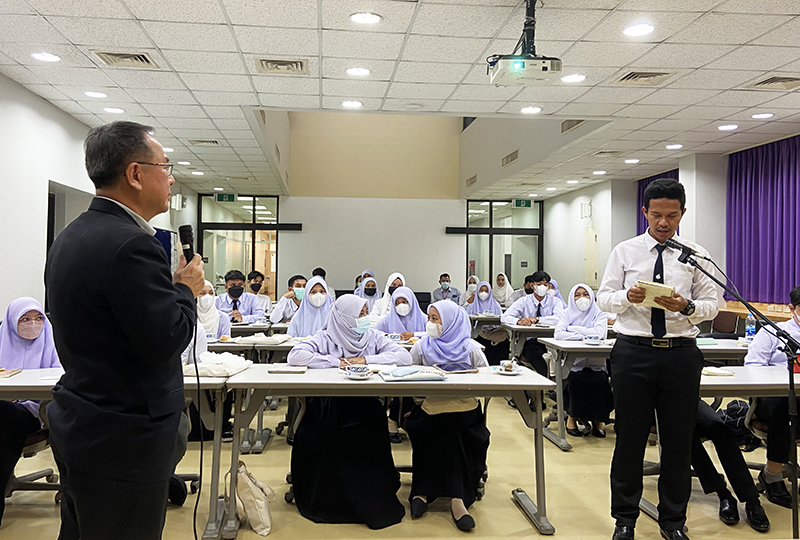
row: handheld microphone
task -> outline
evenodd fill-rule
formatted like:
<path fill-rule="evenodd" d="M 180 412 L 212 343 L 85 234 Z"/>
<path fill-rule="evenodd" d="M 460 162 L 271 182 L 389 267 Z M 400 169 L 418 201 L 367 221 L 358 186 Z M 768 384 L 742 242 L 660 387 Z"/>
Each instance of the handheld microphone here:
<path fill-rule="evenodd" d="M 690 247 L 683 244 L 671 238 L 665 241 L 665 245 L 671 248 L 681 250 L 681 254 L 678 259 L 680 263 L 685 263 L 690 256 L 694 256 L 701 259 L 710 260 L 708 257 L 699 253 L 695 250 Z"/>
<path fill-rule="evenodd" d="M 193 233 L 193 229 L 191 225 L 183 225 L 178 228 L 179 236 L 182 250 L 188 264 L 191 261 L 194 255 L 193 246 L 194 238 Z"/>

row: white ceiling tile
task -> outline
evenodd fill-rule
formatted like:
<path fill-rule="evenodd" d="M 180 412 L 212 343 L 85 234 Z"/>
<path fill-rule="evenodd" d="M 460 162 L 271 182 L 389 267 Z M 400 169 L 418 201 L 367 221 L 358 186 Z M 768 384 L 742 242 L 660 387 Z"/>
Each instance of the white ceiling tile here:
<path fill-rule="evenodd" d="M 27 89 L 48 100 L 62 100 L 75 99 L 71 96 L 68 96 L 56 88 L 48 84 L 35 84 L 31 85 L 24 85 Z"/>
<path fill-rule="evenodd" d="M 361 81 L 351 80 L 323 79 L 322 84 L 322 91 L 323 95 L 336 96 L 341 96 L 357 98 L 364 97 L 377 97 L 382 98 L 385 94 L 389 83 L 380 81 Z"/>
<path fill-rule="evenodd" d="M 366 80 L 374 80 L 387 81 L 391 80 L 397 62 L 393 60 L 359 59 L 352 59 L 325 57 L 322 64 L 323 77 L 327 79 Z M 369 75 L 355 77 L 347 74 L 346 70 L 355 67 L 365 68 L 370 70 Z"/>
<path fill-rule="evenodd" d="M 466 76 L 468 71 L 472 68 L 472 64 L 463 64 L 412 62 L 403 61 L 399 63 L 393 80 L 399 82 L 444 83 L 459 83 Z M 488 79 L 486 79 L 481 82 L 488 83 Z"/>
<path fill-rule="evenodd" d="M 102 125 L 103 122 L 96 116 L 92 114 L 72 114 L 72 116 L 81 122 L 90 127 L 96 127 Z"/>
<path fill-rule="evenodd" d="M 791 109 L 800 110 L 800 93 L 794 92 L 780 96 L 772 93 L 763 95 L 774 98 L 760 105 L 759 108 L 764 109 L 768 109 L 772 108 L 779 109 Z"/>
<path fill-rule="evenodd" d="M 234 33 L 242 51 L 246 53 L 257 53 L 262 56 L 270 57 L 272 55 L 293 55 L 297 56 L 314 55 L 319 54 L 319 38 L 317 30 L 286 28 L 273 28 L 242 26 L 234 26 Z"/>
<path fill-rule="evenodd" d="M 219 91 L 246 92 L 253 91 L 249 76 L 243 75 L 207 74 L 184 73 L 180 76 L 190 90 Z"/>
<path fill-rule="evenodd" d="M 618 42 L 622 40 L 636 42 L 643 42 L 658 43 L 664 41 L 699 17 L 701 13 L 691 12 L 663 12 L 615 11 L 582 38 L 588 41 L 611 41 Z M 625 28 L 640 23 L 651 24 L 655 29 L 651 34 L 639 37 L 627 37 L 622 33 Z"/>
<path fill-rule="evenodd" d="M 211 130 L 215 129 L 215 125 L 207 118 L 181 118 L 159 117 L 159 121 L 166 129 L 207 129 Z"/>
<path fill-rule="evenodd" d="M 724 90 L 736 87 L 758 76 L 764 72 L 758 71 L 736 71 L 716 69 L 704 69 L 706 68 L 693 71 L 669 83 L 668 87 L 675 88 L 706 89 L 717 89 Z"/>
<path fill-rule="evenodd" d="M 31 8 L 29 4 L 22 0 L 0 0 L 0 14 L 35 14 L 35 11 Z"/>
<path fill-rule="evenodd" d="M 465 101 L 457 100 L 448 100 L 441 108 L 441 112 L 452 112 L 477 114 L 486 113 L 492 113 L 496 112 L 505 105 L 505 101 L 473 101 L 469 100 Z"/>
<path fill-rule="evenodd" d="M 404 34 L 387 34 L 368 32 L 352 32 L 333 30 L 323 30 L 322 41 L 322 51 L 325 56 L 344 58 L 371 59 L 381 59 L 396 60 L 403 44 Z M 411 36 L 409 41 L 415 37 Z"/>
<path fill-rule="evenodd" d="M 150 116 L 149 112 L 144 109 L 142 105 L 135 103 L 101 102 L 106 100 L 96 100 L 88 101 L 89 98 L 84 97 L 84 101 L 79 102 L 81 106 L 90 112 L 99 115 L 109 114 L 103 111 L 104 108 L 109 107 L 118 107 L 124 109 L 126 115 L 142 117 L 143 116 Z"/>
<path fill-rule="evenodd" d="M 800 95 L 796 95 L 795 102 L 797 106 L 784 109 L 771 106 L 772 102 L 767 102 L 761 105 L 744 109 L 735 114 L 730 114 L 718 117 L 733 121 L 753 121 L 752 115 L 757 113 L 768 112 L 775 114 L 772 118 L 767 120 L 757 120 L 758 122 L 777 121 L 798 121 L 793 117 L 800 109 Z M 788 96 L 794 95 L 790 93 Z"/>
<path fill-rule="evenodd" d="M 652 131 L 638 130 L 622 137 L 623 140 L 644 141 L 659 141 L 670 140 L 674 138 L 678 135 L 678 132 L 672 131 Z"/>
<path fill-rule="evenodd" d="M 693 152 L 700 153 L 723 153 L 738 150 L 742 146 L 736 143 L 718 142 L 711 142 L 702 145 L 694 149 L 693 148 Z"/>
<path fill-rule="evenodd" d="M 565 65 L 582 65 L 619 68 L 631 62 L 653 48 L 653 44 L 645 43 L 614 43 L 592 42 L 577 42 L 562 58 Z"/>
<path fill-rule="evenodd" d="M 748 0 L 729 0 L 721 4 L 716 10 L 719 11 L 743 13 L 766 13 L 800 15 L 800 5 L 794 0 L 769 0 L 769 2 L 752 2 Z"/>
<path fill-rule="evenodd" d="M 46 20 L 42 17 L 37 15 L 4 15 L 0 20 L 0 42 L 15 43 L 35 42 L 48 43 L 68 43 L 68 40 L 63 36 Z"/>
<path fill-rule="evenodd" d="M 390 98 L 433 99 L 446 99 L 455 89 L 457 85 L 451 84 L 432 84 L 410 83 L 392 83 L 386 96 Z"/>
<path fill-rule="evenodd" d="M 507 101 L 515 97 L 522 89 L 522 87 L 514 86 L 504 87 L 500 87 L 488 84 L 481 85 L 460 85 L 450 98 L 454 100 L 497 101 Z"/>
<path fill-rule="evenodd" d="M 673 114 L 671 118 L 714 120 L 720 118 L 726 117 L 730 115 L 735 114 L 743 110 L 741 107 L 727 107 L 699 105 L 692 105 Z"/>
<path fill-rule="evenodd" d="M 697 103 L 704 106 L 741 107 L 755 106 L 770 100 L 775 97 L 774 93 L 768 91 L 746 90 L 728 90 Z"/>
<path fill-rule="evenodd" d="M 18 63 L 14 60 L 13 60 L 5 54 L 1 52 L 0 53 L 0 65 L 15 65 Z M 12 44 L 2 44 L 5 45 L 14 45 Z M 1 48 L 3 46 L 1 45 L 0 45 Z"/>
<path fill-rule="evenodd" d="M 69 17 L 52 17 L 48 19 L 54 27 L 70 40 L 74 45 L 87 45 L 97 47 L 121 47 L 128 48 L 151 47 L 152 44 L 135 20 L 107 19 L 96 19 Z"/>
<path fill-rule="evenodd" d="M 263 150 L 259 147 L 236 147 L 235 149 L 237 154 L 241 156 L 263 155 Z"/>
<path fill-rule="evenodd" d="M 738 44 L 745 43 L 773 29 L 789 20 L 787 16 L 720 13 L 707 13 L 689 25 L 685 29 L 671 37 L 668 41 L 679 43 L 705 43 Z"/>
<path fill-rule="evenodd" d="M 527 101 L 533 103 L 539 103 L 554 102 L 558 103 L 571 101 L 576 99 L 587 91 L 587 87 L 576 87 L 557 85 L 540 87 L 523 87 L 522 92 L 514 99 L 517 101 Z"/>
<path fill-rule="evenodd" d="M 225 106 L 205 106 L 204 108 L 208 114 L 212 119 L 225 118 L 244 118 L 243 110 L 239 107 Z"/>
<path fill-rule="evenodd" d="M 491 7 L 471 6 L 467 8 L 456 5 L 430 4 L 421 4 L 411 30 L 412 34 L 422 34 L 438 36 L 483 37 L 493 37 L 513 11 L 512 7 Z M 546 27 L 547 23 L 542 21 L 542 27 Z"/>
<path fill-rule="evenodd" d="M 260 147 L 260 143 L 254 138 L 249 139 L 235 139 L 235 147 L 238 148 L 242 147 L 243 148 L 251 148 Z"/>
<path fill-rule="evenodd" d="M 487 84 L 490 80 L 490 76 L 487 74 L 486 65 L 481 63 L 475 65 L 470 69 L 468 74 L 462 83 L 467 84 Z M 453 64 L 456 65 L 462 65 L 460 64 Z"/>
<path fill-rule="evenodd" d="M 322 107 L 325 109 L 333 109 L 346 111 L 349 113 L 353 113 L 353 111 L 346 109 L 342 106 L 343 99 L 340 97 L 323 97 L 323 102 Z M 379 110 L 381 105 L 381 98 L 364 98 L 358 100 L 362 102 L 362 107 L 359 111 Z"/>
<path fill-rule="evenodd" d="M 724 54 L 734 49 L 734 46 L 723 45 L 679 44 L 663 43 L 658 45 L 648 53 L 632 62 L 631 66 L 650 68 L 698 68 L 718 58 Z"/>
<path fill-rule="evenodd" d="M 282 0 L 224 0 L 223 3 L 232 24 L 277 27 L 312 28 L 317 27 L 317 0 L 293 0 L 289 2 Z"/>
<path fill-rule="evenodd" d="M 239 54 L 238 53 L 222 52 L 215 53 L 209 52 L 177 51 L 163 51 L 164 56 L 168 59 L 174 69 L 179 72 L 209 73 L 242 74 L 246 73 Z"/>
<path fill-rule="evenodd" d="M 529 118 L 529 115 L 522 114 L 520 109 L 534 105 L 542 109 L 538 116 L 559 113 L 557 112 L 567 104 L 565 102 L 559 103 L 555 103 L 529 102 L 516 100 L 508 103 L 498 111 L 502 113 L 520 115 L 518 116 Z"/>
<path fill-rule="evenodd" d="M 796 47 L 743 46 L 705 66 L 711 69 L 721 69 L 740 70 L 744 69 L 755 70 L 772 70 L 800 58 L 800 48 Z"/>
<path fill-rule="evenodd" d="M 590 89 L 575 100 L 576 102 L 593 103 L 618 103 L 627 104 L 636 102 L 652 94 L 655 90 L 648 88 L 614 87 L 596 87 Z"/>
<path fill-rule="evenodd" d="M 142 88 L 165 89 L 184 89 L 185 87 L 178 76 L 172 72 L 157 71 L 133 69 L 108 69 L 103 71 L 120 86 L 124 88 Z"/>
<path fill-rule="evenodd" d="M 693 131 L 700 132 L 723 133 L 718 130 L 718 126 L 729 122 L 725 120 L 718 120 L 711 122 L 693 129 Z M 736 131 L 742 132 L 752 128 L 758 127 L 763 125 L 764 122 L 750 119 L 749 121 L 741 121 L 737 122 L 739 127 Z"/>
<path fill-rule="evenodd" d="M 707 123 L 707 120 L 694 118 L 671 118 L 669 119 L 661 119 L 641 129 L 645 131 L 684 131 L 694 129 Z"/>
<path fill-rule="evenodd" d="M 143 107 L 156 118 L 163 116 L 168 117 L 195 118 L 207 118 L 206 114 L 200 106 L 196 105 L 181 105 L 159 104 L 147 104 Z"/>
<path fill-rule="evenodd" d="M 259 93 L 259 98 L 262 106 L 267 107 L 285 107 L 292 108 L 315 109 L 320 108 L 320 99 L 318 95 L 299 95 L 279 94 Z"/>
<path fill-rule="evenodd" d="M 233 53 L 237 50 L 234 40 L 229 28 L 225 25 L 215 24 L 208 24 L 144 21 L 142 25 L 159 48 L 166 49 L 203 51 L 212 50 L 216 52 L 228 51 Z"/>
<path fill-rule="evenodd" d="M 633 130 L 640 129 L 652 123 L 653 119 L 643 118 L 615 118 L 612 123 L 610 129 L 625 130 Z"/>
<path fill-rule="evenodd" d="M 637 118 L 648 118 L 659 119 L 673 114 L 684 107 L 680 105 L 642 105 L 634 104 L 626 107 L 618 112 L 615 116 L 619 116 Z"/>
<path fill-rule="evenodd" d="M 86 17 L 101 18 L 108 18 L 131 19 L 130 15 L 120 2 L 113 2 L 106 0 L 28 0 L 28 4 L 42 15 L 56 15 Z"/>
<path fill-rule="evenodd" d="M 100 70 L 92 68 L 79 68 L 61 67 L 50 65 L 39 65 L 37 66 L 30 66 L 29 70 L 54 85 L 72 85 L 74 86 L 83 84 L 93 86 L 114 86 L 113 82 Z"/>
<path fill-rule="evenodd" d="M 686 131 L 680 134 L 681 141 L 696 142 L 708 142 L 714 140 L 719 140 L 727 137 L 730 135 L 725 132 L 721 132 L 717 130 L 717 132 L 699 131 Z"/>
<path fill-rule="evenodd" d="M 557 112 L 560 115 L 574 115 L 591 117 L 589 116 L 608 116 L 622 109 L 623 105 L 617 104 L 574 103 L 568 103 L 568 104 Z"/>
<path fill-rule="evenodd" d="M 764 134 L 754 133 L 751 131 L 748 132 L 731 134 L 723 140 L 726 142 L 736 143 L 742 146 L 765 142 L 767 138 Z"/>
<path fill-rule="evenodd" d="M 751 42 L 756 45 L 785 46 L 793 46 L 797 45 L 797 36 L 800 35 L 800 18 L 795 18 L 780 27 Z"/>
<path fill-rule="evenodd" d="M 403 51 L 402 60 L 428 62 L 435 59 L 441 61 L 445 60 L 449 63 L 473 63 L 488 45 L 490 40 L 471 38 L 410 35 Z"/>
<path fill-rule="evenodd" d="M 230 106 L 259 105 L 257 94 L 253 92 L 222 92 L 194 91 L 193 93 L 198 102 L 202 105 L 217 105 Z"/>
<path fill-rule="evenodd" d="M 698 102 L 711 97 L 719 93 L 717 90 L 682 89 L 664 88 L 658 90 L 641 100 L 639 103 L 647 105 L 651 104 L 656 105 L 692 105 Z"/>
<path fill-rule="evenodd" d="M 219 119 L 215 119 L 214 122 L 219 129 L 226 130 L 250 130 L 250 126 L 246 120 L 242 118 L 231 118 L 227 119 L 221 118 Z"/>
<path fill-rule="evenodd" d="M 386 99 L 381 110 L 390 111 L 430 112 L 438 111 L 440 107 L 444 104 L 444 100 L 406 99 Z"/>
<path fill-rule="evenodd" d="M 95 87 L 83 84 L 74 86 L 66 85 L 60 85 L 56 88 L 66 96 L 71 99 L 79 101 L 89 101 L 90 99 L 83 93 L 87 91 L 100 91 L 108 95 L 106 98 L 99 99 L 98 101 L 106 104 L 105 106 L 112 102 L 119 103 L 127 103 L 135 101 L 126 91 L 115 87 Z"/>
<path fill-rule="evenodd" d="M 322 27 L 326 29 L 333 29 L 363 32 L 406 33 L 417 4 L 409 2 L 402 2 L 383 0 L 372 0 L 368 1 L 358 0 L 322 0 Z M 383 17 L 382 21 L 374 25 L 367 25 L 355 23 L 348 19 L 352 13 L 367 11 L 375 13 Z M 316 27 L 316 18 L 311 26 Z"/>
<path fill-rule="evenodd" d="M 800 124 L 793 122 L 771 122 L 755 128 L 748 130 L 748 133 L 752 133 L 770 135 L 792 135 L 800 133 Z"/>
<path fill-rule="evenodd" d="M 218 0 L 171 0 L 167 2 L 160 0 L 123 0 L 139 19 L 146 20 L 181 22 L 204 23 L 224 23 L 225 19 Z"/>
<path fill-rule="evenodd" d="M 538 45 L 540 39 L 544 41 L 557 40 L 574 41 L 580 39 L 604 17 L 611 12 L 598 9 L 577 10 L 573 9 L 550 9 L 550 2 L 547 2 L 548 9 L 537 9 L 536 18 L 536 36 L 537 52 L 541 52 Z M 505 39 L 519 39 L 522 33 L 525 16 L 525 4 L 515 12 L 512 19 L 503 28 L 498 37 Z"/>
<path fill-rule="evenodd" d="M 302 77 L 295 77 L 280 75 L 275 76 L 253 76 L 253 82 L 258 93 L 271 93 L 276 94 L 280 93 L 291 94 L 303 94 L 307 95 L 320 93 L 320 82 L 318 78 Z"/>
<path fill-rule="evenodd" d="M 67 112 L 71 114 L 87 114 L 91 112 L 75 101 L 71 100 L 49 100 L 52 104 Z"/>
<path fill-rule="evenodd" d="M 174 128 L 169 130 L 172 135 L 180 139 L 218 139 L 222 138 L 222 133 L 215 129 L 194 129 Z M 197 148 L 193 147 L 192 152 L 198 151 Z"/>
<path fill-rule="evenodd" d="M 31 57 L 32 54 L 44 51 L 58 56 L 62 59 L 57 64 L 61 67 L 95 67 L 95 64 L 79 49 L 73 45 L 65 44 L 47 44 L 39 42 L 25 43 L 4 43 L 0 42 L 0 50 L 9 58 L 15 62 L 25 65 L 42 65 L 42 62 Z"/>
<path fill-rule="evenodd" d="M 618 8 L 623 10 L 646 11 L 685 11 L 706 12 L 726 0 L 672 0 L 669 2 L 662 2 L 658 0 L 627 0 Z"/>
<path fill-rule="evenodd" d="M 190 91 L 182 90 L 146 89 L 137 89 L 131 88 L 126 91 L 139 103 L 164 103 L 188 105 L 197 103 Z"/>

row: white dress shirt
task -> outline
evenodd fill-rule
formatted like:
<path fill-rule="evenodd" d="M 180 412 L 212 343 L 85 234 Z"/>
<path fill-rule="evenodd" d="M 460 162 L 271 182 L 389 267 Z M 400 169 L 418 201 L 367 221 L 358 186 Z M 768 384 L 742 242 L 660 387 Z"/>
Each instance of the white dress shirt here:
<path fill-rule="evenodd" d="M 260 318 L 265 317 L 264 310 L 254 294 L 245 292 L 238 298 L 238 310 L 242 316 L 242 322 L 251 324 L 255 322 Z M 233 308 L 233 299 L 226 293 L 216 298 L 216 306 L 218 310 L 230 316 Z"/>
<path fill-rule="evenodd" d="M 782 342 L 776 337 L 772 328 L 766 327 L 762 327 L 758 332 L 751 343 L 748 347 L 748 352 L 745 358 L 744 365 L 771 366 L 781 366 L 786 367 L 787 363 L 787 359 L 786 354 L 778 348 L 783 346 Z M 794 318 L 777 324 L 780 328 L 790 334 L 795 340 L 800 341 L 800 326 Z"/>
<path fill-rule="evenodd" d="M 156 233 L 156 229 L 150 225 L 147 221 L 125 205 L 113 199 L 103 196 L 95 196 L 98 198 L 113 202 L 119 206 L 129 214 L 134 220 L 140 228 L 153 237 Z"/>
<path fill-rule="evenodd" d="M 509 297 L 503 305 L 503 307 L 508 308 L 521 298 L 524 298 L 526 295 L 524 288 L 520 289 L 514 291 Z"/>
<path fill-rule="evenodd" d="M 512 325 L 516 325 L 520 319 L 537 317 L 537 308 L 541 305 L 540 315 L 536 323 L 554 325 L 558 323 L 564 310 L 563 303 L 557 297 L 549 296 L 545 296 L 541 300 L 537 299 L 535 294 L 530 294 L 518 300 L 511 305 L 501 317 L 501 322 Z"/>
<path fill-rule="evenodd" d="M 272 302 L 269 296 L 265 294 L 256 294 L 256 298 L 267 316 L 272 312 Z"/>
<path fill-rule="evenodd" d="M 627 298 L 629 288 L 636 285 L 639 280 L 654 282 L 654 268 L 658 253 L 655 248 L 658 243 L 648 232 L 620 243 L 612 251 L 607 262 L 604 276 L 597 297 L 599 308 L 605 312 L 618 314 L 613 328 L 616 333 L 632 336 L 653 337 L 651 323 L 651 308 L 633 305 Z M 676 293 L 695 303 L 695 312 L 688 317 L 680 313 L 665 310 L 666 333 L 665 338 L 680 337 L 694 337 L 700 332 L 696 325 L 703 321 L 713 319 L 719 311 L 719 306 L 716 285 L 698 269 L 678 261 L 680 251 L 668 247 L 663 251 L 664 285 L 675 287 Z M 707 256 L 707 251 L 697 244 L 674 235 L 675 240 L 694 249 L 701 254 Z M 713 275 L 714 271 L 709 262 L 701 260 L 700 264 Z"/>
<path fill-rule="evenodd" d="M 294 300 L 282 296 L 274 308 L 270 315 L 270 321 L 274 324 L 286 322 L 292 318 L 299 308 L 299 305 Z"/>

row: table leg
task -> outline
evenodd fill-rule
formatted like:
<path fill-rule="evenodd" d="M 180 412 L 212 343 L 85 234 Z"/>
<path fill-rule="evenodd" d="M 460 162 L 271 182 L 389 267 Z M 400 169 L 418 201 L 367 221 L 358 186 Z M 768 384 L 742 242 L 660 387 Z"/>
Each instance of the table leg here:
<path fill-rule="evenodd" d="M 555 365 L 557 389 L 556 387 L 557 401 L 557 410 L 558 436 L 548 428 L 543 428 L 545 437 L 556 445 L 563 451 L 568 451 L 573 448 L 566 439 L 564 402 L 563 395 L 563 382 L 562 355 L 555 351 L 551 350 L 556 359 Z M 565 365 L 567 362 L 566 354 L 562 354 Z"/>
<path fill-rule="evenodd" d="M 219 481 L 221 462 L 221 437 L 223 421 L 223 406 L 225 393 L 224 389 L 219 389 L 214 391 L 215 412 L 214 413 L 214 431 L 211 480 L 209 499 L 209 515 L 206 527 L 202 536 L 203 540 L 219 540 L 221 535 L 224 512 L 225 502 L 224 498 L 219 497 Z"/>
<path fill-rule="evenodd" d="M 239 456 L 239 452 L 241 424 L 241 409 L 245 390 L 233 390 L 234 394 L 233 419 L 234 423 L 233 430 L 233 439 L 231 449 L 231 458 L 230 479 L 228 509 L 227 515 L 222 533 L 222 538 L 226 540 L 231 540 L 236 538 L 240 524 L 236 515 L 236 506 L 235 499 L 237 491 L 237 476 Z"/>

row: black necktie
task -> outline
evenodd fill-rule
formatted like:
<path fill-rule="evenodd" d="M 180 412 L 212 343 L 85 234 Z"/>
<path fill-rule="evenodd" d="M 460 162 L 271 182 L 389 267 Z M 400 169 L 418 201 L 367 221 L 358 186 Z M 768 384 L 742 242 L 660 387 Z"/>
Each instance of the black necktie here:
<path fill-rule="evenodd" d="M 651 308 L 651 321 L 652 333 L 655 338 L 663 338 L 666 333 L 665 313 L 664 309 Z M 654 274 L 653 281 L 657 283 L 664 283 L 663 252 L 666 247 L 665 245 L 655 245 L 658 253 L 654 268 Z"/>
<path fill-rule="evenodd" d="M 238 310 L 238 306 L 239 300 L 237 299 L 233 299 L 232 302 L 232 311 L 234 311 Z M 234 321 L 236 320 L 232 317 L 231 320 Z"/>
<path fill-rule="evenodd" d="M 537 305 L 536 316 L 537 319 L 541 317 L 541 302 Z"/>

